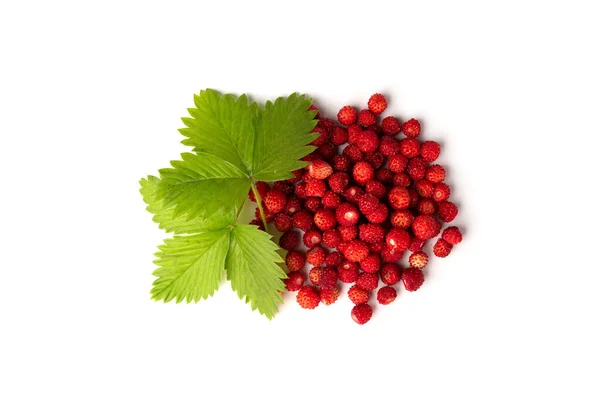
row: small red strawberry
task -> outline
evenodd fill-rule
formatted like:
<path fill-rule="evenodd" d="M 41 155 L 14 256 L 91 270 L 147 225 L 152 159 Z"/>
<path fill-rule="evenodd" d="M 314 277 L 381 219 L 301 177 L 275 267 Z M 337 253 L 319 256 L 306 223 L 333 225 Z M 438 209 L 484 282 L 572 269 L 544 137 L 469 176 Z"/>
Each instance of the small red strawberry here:
<path fill-rule="evenodd" d="M 345 172 L 349 170 L 350 166 L 350 159 L 341 153 L 340 155 L 335 155 L 333 158 L 333 167 L 334 171 L 341 172 Z"/>
<path fill-rule="evenodd" d="M 319 283 L 322 288 L 328 288 L 332 287 L 336 285 L 338 280 L 338 276 L 337 269 L 332 267 L 323 267 L 320 279 L 320 283 Z"/>
<path fill-rule="evenodd" d="M 394 186 L 409 187 L 412 183 L 412 181 L 410 177 L 405 173 L 398 173 L 396 174 L 395 174 L 392 181 Z"/>
<path fill-rule="evenodd" d="M 427 254 L 422 251 L 419 251 L 415 252 L 409 256 L 409 264 L 413 267 L 421 269 L 425 267 L 426 266 L 428 262 L 428 258 Z"/>
<path fill-rule="evenodd" d="M 320 286 L 323 273 L 324 267 L 321 267 L 318 266 L 311 268 L 309 272 L 309 279 L 311 283 L 317 286 Z"/>
<path fill-rule="evenodd" d="M 261 199 L 264 199 L 267 193 L 270 189 L 270 187 L 268 183 L 261 181 L 257 181 L 255 185 Z M 249 193 L 249 197 L 252 202 L 256 202 L 256 199 L 254 193 L 252 189 L 250 189 Z"/>
<path fill-rule="evenodd" d="M 395 251 L 405 251 L 410 246 L 411 240 L 410 234 L 406 231 L 398 228 L 392 228 L 387 234 L 385 239 L 387 246 L 391 248 Z"/>
<path fill-rule="evenodd" d="M 336 209 L 341 203 L 341 197 L 337 194 L 332 191 L 330 191 L 326 192 L 326 193 L 321 200 L 322 206 L 328 209 Z"/>
<path fill-rule="evenodd" d="M 286 195 L 281 191 L 273 189 L 268 191 L 264 198 L 264 204 L 268 212 L 272 214 L 275 214 L 282 211 L 285 207 L 287 199 Z"/>
<path fill-rule="evenodd" d="M 331 229 L 324 232 L 323 233 L 322 239 L 322 243 L 327 247 L 332 249 L 337 247 L 338 245 L 342 240 L 342 238 L 339 232 L 335 229 Z"/>
<path fill-rule="evenodd" d="M 338 228 L 337 229 L 340 235 L 343 242 L 348 242 L 356 238 L 358 234 L 358 230 L 355 224 L 352 226 L 338 226 Z"/>
<path fill-rule="evenodd" d="M 375 169 L 382 167 L 385 163 L 386 162 L 386 158 L 382 153 L 378 151 L 376 151 L 369 153 L 365 153 L 364 156 L 363 160 L 369 163 Z"/>
<path fill-rule="evenodd" d="M 303 204 L 304 208 L 312 213 L 314 213 L 320 209 L 322 208 L 321 199 L 317 197 L 310 197 L 306 199 L 305 200 Z"/>
<path fill-rule="evenodd" d="M 388 193 L 388 200 L 391 207 L 397 210 L 407 209 L 410 205 L 411 200 L 409 191 L 405 187 L 399 186 L 394 186 Z"/>
<path fill-rule="evenodd" d="M 360 125 L 356 124 L 354 124 L 348 127 L 348 143 L 351 144 L 356 144 L 356 142 L 361 135 L 362 135 L 363 129 Z"/>
<path fill-rule="evenodd" d="M 373 153 L 378 149 L 380 144 L 378 135 L 374 132 L 370 130 L 366 130 L 357 138 L 356 145 L 362 153 Z"/>
<path fill-rule="evenodd" d="M 397 296 L 397 292 L 396 291 L 393 287 L 389 286 L 385 286 L 385 287 L 380 288 L 377 293 L 377 300 L 380 304 L 385 305 L 387 305 L 391 303 L 395 300 Z"/>
<path fill-rule="evenodd" d="M 376 197 L 376 198 L 380 199 L 384 196 L 385 196 L 387 190 L 384 184 L 375 180 L 371 180 L 365 185 L 365 189 L 366 193 L 370 194 Z"/>
<path fill-rule="evenodd" d="M 435 214 L 436 210 L 437 209 L 436 204 L 433 200 L 425 198 L 422 198 L 419 202 L 417 206 L 417 208 L 418 212 L 422 215 L 431 215 Z"/>
<path fill-rule="evenodd" d="M 378 93 L 376 93 L 371 96 L 368 101 L 368 106 L 369 110 L 375 114 L 381 114 L 387 107 L 387 102 L 385 98 L 382 94 Z"/>
<path fill-rule="evenodd" d="M 379 255 L 375 253 L 370 253 L 364 260 L 360 262 L 360 266 L 361 270 L 365 272 L 374 273 L 378 271 L 381 265 L 381 260 Z"/>
<path fill-rule="evenodd" d="M 332 210 L 328 209 L 322 209 L 317 211 L 314 215 L 314 222 L 318 229 L 322 231 L 333 229 L 337 223 L 336 218 L 336 214 Z"/>
<path fill-rule="evenodd" d="M 382 260 L 387 263 L 392 263 L 397 262 L 402 259 L 404 252 L 404 251 L 397 250 L 390 247 L 386 245 L 382 252 L 381 253 Z"/>
<path fill-rule="evenodd" d="M 359 238 L 363 241 L 370 244 L 382 241 L 385 235 L 383 227 L 379 224 L 366 223 L 359 226 Z"/>
<path fill-rule="evenodd" d="M 294 196 L 289 196 L 286 202 L 286 205 L 283 211 L 287 215 L 291 216 L 301 209 L 302 207 L 302 203 L 300 199 L 298 197 Z"/>
<path fill-rule="evenodd" d="M 437 183 L 434 188 L 434 193 L 433 191 L 432 199 L 437 202 L 441 202 L 447 200 L 450 196 L 450 188 L 447 184 L 443 183 Z"/>
<path fill-rule="evenodd" d="M 378 285 L 379 279 L 379 275 L 376 273 L 361 272 L 359 275 L 356 282 L 357 286 L 369 291 L 376 289 Z"/>
<path fill-rule="evenodd" d="M 397 264 L 393 263 L 386 263 L 381 267 L 380 272 L 381 279 L 384 284 L 389 285 L 394 285 L 400 281 L 402 272 L 400 268 Z"/>
<path fill-rule="evenodd" d="M 397 210 L 392 213 L 390 218 L 392 226 L 403 229 L 408 229 L 411 227 L 415 217 L 411 211 L 407 210 Z"/>
<path fill-rule="evenodd" d="M 326 267 L 335 267 L 337 268 L 344 260 L 343 255 L 340 253 L 336 251 L 337 252 L 333 252 L 326 256 L 325 263 Z"/>
<path fill-rule="evenodd" d="M 375 171 L 375 179 L 383 183 L 391 183 L 393 180 L 394 173 L 388 169 L 386 168 L 381 168 Z"/>
<path fill-rule="evenodd" d="M 398 140 L 392 137 L 388 136 L 384 136 L 380 142 L 379 150 L 381 154 L 387 157 L 397 154 L 400 150 L 400 145 Z"/>
<path fill-rule="evenodd" d="M 438 239 L 433 248 L 434 255 L 438 257 L 443 258 L 447 257 L 450 253 L 452 249 L 452 244 L 441 238 L 439 239 Z"/>
<path fill-rule="evenodd" d="M 366 194 L 360 197 L 358 205 L 360 210 L 363 214 L 367 215 L 376 210 L 376 209 L 379 204 L 379 199 L 374 196 L 370 194 Z"/>
<path fill-rule="evenodd" d="M 308 210 L 302 210 L 295 213 L 292 218 L 292 222 L 293 226 L 303 231 L 309 231 L 313 224 L 313 216 Z"/>
<path fill-rule="evenodd" d="M 420 144 L 418 140 L 411 138 L 405 138 L 400 141 L 400 153 L 408 158 L 412 158 L 418 156 L 420 153 Z"/>
<path fill-rule="evenodd" d="M 323 197 L 327 190 L 327 186 L 324 180 L 312 179 L 306 182 L 306 196 L 311 197 Z"/>
<path fill-rule="evenodd" d="M 411 245 L 410 245 L 408 250 L 412 252 L 417 252 L 422 250 L 424 246 L 426 241 L 424 240 L 422 240 L 416 237 L 413 237 L 411 241 Z"/>
<path fill-rule="evenodd" d="M 300 290 L 303 286 L 306 278 L 304 274 L 298 271 L 294 271 L 289 273 L 284 281 L 287 291 L 296 291 Z"/>
<path fill-rule="evenodd" d="M 344 249 L 343 253 L 346 259 L 350 261 L 359 262 L 363 260 L 368 256 L 369 252 L 369 248 L 367 244 L 362 241 L 358 240 L 354 240 L 349 242 L 348 246 Z"/>
<path fill-rule="evenodd" d="M 337 268 L 339 280 L 345 283 L 351 283 L 356 282 L 358 277 L 359 271 L 358 263 L 345 260 Z"/>
<path fill-rule="evenodd" d="M 355 304 L 355 305 L 367 303 L 370 297 L 370 292 L 356 285 L 353 285 L 348 291 L 348 296 L 351 302 Z"/>
<path fill-rule="evenodd" d="M 333 172 L 333 168 L 330 164 L 323 160 L 314 160 L 308 165 L 307 169 L 310 177 L 316 179 L 321 179 L 319 180 L 325 179 L 330 176 Z"/>
<path fill-rule="evenodd" d="M 325 159 L 327 160 L 331 160 L 336 153 L 337 151 L 337 147 L 331 143 L 327 142 L 319 146 L 316 151 Z"/>
<path fill-rule="evenodd" d="M 337 115 L 337 118 L 340 123 L 340 124 L 348 126 L 353 124 L 356 122 L 357 118 L 357 113 L 355 109 L 353 107 L 349 106 L 343 106 L 339 111 Z"/>
<path fill-rule="evenodd" d="M 321 288 L 320 292 L 321 302 L 325 305 L 330 305 L 336 302 L 339 297 L 339 289 L 335 286 L 331 286 L 333 287 Z"/>
<path fill-rule="evenodd" d="M 371 319 L 373 312 L 372 308 L 369 304 L 365 303 L 354 306 L 351 312 L 351 316 L 354 321 L 360 325 L 367 323 Z"/>
<path fill-rule="evenodd" d="M 311 141 L 311 145 L 318 146 L 322 145 L 322 144 L 326 143 L 329 137 L 329 131 L 325 128 L 320 126 L 316 126 L 313 130 L 312 132 L 318 134 L 317 138 L 312 142 Z"/>
<path fill-rule="evenodd" d="M 415 181 L 417 181 L 424 178 L 426 173 L 427 165 L 425 161 L 420 157 L 413 157 L 409 162 L 406 170 L 409 176 Z"/>
<path fill-rule="evenodd" d="M 340 225 L 345 226 L 351 226 L 356 225 L 360 217 L 360 215 L 356 207 L 349 203 L 343 203 L 336 209 L 336 215 L 337 221 Z"/>
<path fill-rule="evenodd" d="M 382 223 L 387 219 L 389 212 L 388 207 L 384 204 L 380 203 L 374 211 L 366 216 L 366 217 L 369 222 L 377 224 Z"/>
<path fill-rule="evenodd" d="M 339 126 L 334 128 L 332 132 L 330 140 L 335 146 L 339 146 L 345 144 L 348 140 L 348 131 L 344 128 Z"/>
<path fill-rule="evenodd" d="M 441 165 L 435 164 L 427 168 L 425 177 L 429 181 L 434 183 L 438 183 L 442 182 L 445 178 L 446 173 L 444 168 Z"/>
<path fill-rule="evenodd" d="M 347 146 L 346 146 L 342 152 L 342 154 L 349 158 L 352 162 L 356 162 L 361 161 L 364 157 L 363 153 L 359 149 L 356 144 L 351 144 Z"/>
<path fill-rule="evenodd" d="M 333 192 L 339 194 L 343 193 L 349 182 L 349 177 L 347 173 L 343 172 L 337 172 L 328 177 L 328 182 L 329 186 Z"/>
<path fill-rule="evenodd" d="M 409 138 L 413 138 L 417 137 L 420 133 L 421 128 L 420 125 L 419 121 L 413 118 L 402 124 L 401 129 L 404 134 Z"/>
<path fill-rule="evenodd" d="M 398 134 L 401 130 L 400 124 L 396 118 L 392 116 L 388 116 L 383 119 L 381 123 L 382 128 L 384 135 L 391 136 Z"/>
<path fill-rule="evenodd" d="M 299 291 L 296 298 L 297 301 L 300 306 L 305 309 L 314 309 L 319 305 L 320 301 L 320 296 L 316 289 L 311 286 L 303 286 Z"/>
<path fill-rule="evenodd" d="M 306 259 L 308 263 L 314 266 L 318 266 L 324 263 L 327 254 L 326 250 L 322 247 L 318 246 L 311 249 L 307 251 L 306 255 Z"/>
<path fill-rule="evenodd" d="M 351 186 L 345 189 L 343 194 L 346 200 L 351 203 L 355 204 L 359 204 L 358 203 L 360 199 L 364 194 L 364 191 L 360 188 L 355 186 Z"/>
<path fill-rule="evenodd" d="M 367 109 L 364 109 L 359 112 L 358 117 L 358 122 L 361 126 L 366 127 L 373 125 L 376 123 L 376 117 L 374 113 Z"/>
<path fill-rule="evenodd" d="M 417 238 L 423 240 L 427 240 L 432 238 L 438 235 L 441 229 L 441 225 L 434 217 L 427 215 L 418 215 L 412 225 L 413 232 Z"/>
<path fill-rule="evenodd" d="M 302 238 L 303 242 L 307 248 L 311 249 L 319 245 L 322 241 L 322 235 L 319 231 L 315 230 L 310 230 L 305 233 L 304 234 Z"/>
<path fill-rule="evenodd" d="M 359 161 L 354 165 L 353 170 L 353 176 L 355 181 L 360 185 L 364 185 L 368 182 L 373 179 L 375 175 L 373 167 L 368 163 L 363 161 Z"/>
<path fill-rule="evenodd" d="M 274 221 L 274 225 L 276 229 L 280 232 L 285 232 L 291 229 L 292 227 L 292 219 L 289 215 L 282 213 L 280 213 L 275 216 Z"/>
<path fill-rule="evenodd" d="M 289 230 L 289 231 L 282 233 L 284 234 L 280 237 L 279 242 L 280 247 L 286 250 L 294 250 L 298 245 L 300 240 L 298 231 L 293 230 Z"/>
<path fill-rule="evenodd" d="M 294 191 L 294 187 L 293 184 L 287 181 L 278 181 L 273 183 L 273 189 L 281 191 L 286 194 L 286 196 L 292 195 Z"/>
<path fill-rule="evenodd" d="M 452 245 L 456 245 L 462 241 L 462 234 L 459 229 L 459 228 L 455 226 L 452 226 L 445 229 L 442 234 L 442 239 L 443 239 Z"/>
<path fill-rule="evenodd" d="M 420 196 L 426 198 L 431 198 L 433 194 L 435 185 L 432 181 L 425 179 L 420 179 L 422 180 L 418 180 L 415 184 L 415 189 L 419 195 Z"/>
<path fill-rule="evenodd" d="M 292 250 L 287 253 L 285 261 L 287 268 L 292 272 L 299 271 L 304 267 L 306 262 L 306 258 L 305 254 L 299 251 Z"/>
<path fill-rule="evenodd" d="M 432 162 L 436 160 L 439 156 L 441 151 L 440 145 L 436 142 L 432 141 L 425 141 L 421 146 L 420 153 L 424 160 L 428 162 Z"/>
<path fill-rule="evenodd" d="M 458 211 L 457 206 L 453 203 L 449 201 L 443 201 L 439 203 L 438 214 L 441 220 L 448 223 L 454 220 L 457 215 Z"/>
<path fill-rule="evenodd" d="M 411 292 L 415 291 L 420 288 L 424 281 L 424 276 L 422 270 L 417 268 L 411 267 L 412 268 L 405 269 L 402 273 L 402 280 L 405 287 L 407 291 L 411 291 Z"/>
<path fill-rule="evenodd" d="M 383 240 L 381 240 L 374 243 L 372 243 L 369 245 L 370 251 L 374 253 L 381 254 L 384 250 L 386 247 L 385 241 Z"/>

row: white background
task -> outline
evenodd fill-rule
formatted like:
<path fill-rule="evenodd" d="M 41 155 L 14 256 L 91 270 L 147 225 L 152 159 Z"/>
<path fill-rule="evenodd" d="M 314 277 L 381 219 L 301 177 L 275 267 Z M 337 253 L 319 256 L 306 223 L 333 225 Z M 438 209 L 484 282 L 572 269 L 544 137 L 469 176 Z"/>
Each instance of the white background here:
<path fill-rule="evenodd" d="M 151 2 L 49 2 L 7 1 L 0 4 L 0 250 L 0 399 L 43 399 L 388 398 L 425 399 L 550 398 L 599 399 L 599 352 L 598 169 L 599 102 L 598 20 L 591 1 L 368 2 Z M 424 138 L 439 140 L 460 214 L 457 223 L 465 229 L 465 239 L 447 259 L 430 263 L 425 284 L 416 294 L 402 291 L 394 304 L 380 308 L 365 327 L 351 322 L 348 299 L 312 312 L 300 309 L 290 297 L 272 322 L 249 309 L 224 283 L 214 298 L 194 305 L 155 303 L 149 299 L 155 247 L 165 237 L 148 215 L 138 193 L 138 179 L 163 167 L 183 151 L 177 130 L 194 94 L 206 86 L 239 94 L 246 92 L 259 101 L 297 91 L 314 96 L 318 105 L 332 116 L 344 104 L 364 105 L 370 94 L 380 91 L 388 95 L 391 112 L 403 118 L 418 117 L 424 122 Z"/>

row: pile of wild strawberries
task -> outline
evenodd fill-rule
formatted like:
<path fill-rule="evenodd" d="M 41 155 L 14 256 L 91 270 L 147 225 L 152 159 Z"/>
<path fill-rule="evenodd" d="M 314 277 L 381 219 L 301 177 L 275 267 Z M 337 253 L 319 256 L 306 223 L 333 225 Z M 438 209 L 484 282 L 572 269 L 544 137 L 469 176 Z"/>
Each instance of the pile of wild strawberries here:
<path fill-rule="evenodd" d="M 415 291 L 424 283 L 423 268 L 428 264 L 428 256 L 423 250 L 426 243 L 440 234 L 443 223 L 454 221 L 458 211 L 456 205 L 449 201 L 450 189 L 444 182 L 446 171 L 441 165 L 434 164 L 440 153 L 440 145 L 433 141 L 419 141 L 421 130 L 419 121 L 411 119 L 401 124 L 394 116 L 387 116 L 378 123 L 378 117 L 388 106 L 382 94 L 373 94 L 368 101 L 368 108 L 358 112 L 351 106 L 343 106 L 336 115 L 340 125 L 317 113 L 318 123 L 314 130 L 319 136 L 312 144 L 318 148 L 304 159 L 310 163 L 305 169 L 295 171 L 293 180 L 274 182 L 272 189 L 266 182 L 257 182 L 257 189 L 263 201 L 265 219 L 281 232 L 280 246 L 288 252 L 285 260 L 289 273 L 285 283 L 288 291 L 297 291 L 297 301 L 302 308 L 313 309 L 321 303 L 329 306 L 339 298 L 338 281 L 351 284 L 347 295 L 355 305 L 350 313 L 354 321 L 362 325 L 370 320 L 374 309 L 368 303 L 372 291 L 377 290 L 376 299 L 382 306 L 393 302 L 397 296 L 395 285 L 401 281 L 407 291 Z M 457 226 L 450 226 L 443 231 L 433 246 L 433 254 L 445 258 L 463 238 Z M 407 260 L 411 267 L 403 268 L 398 264 L 407 249 L 411 253 Z M 311 265 L 308 277 L 312 285 L 304 285 L 307 277 L 303 271 L 307 262 Z M 262 227 L 259 208 L 252 224 Z M 298 250 L 301 235 L 307 251 Z M 385 285 L 378 289 L 380 280 Z M 250 199 L 256 201 L 251 191 Z"/>

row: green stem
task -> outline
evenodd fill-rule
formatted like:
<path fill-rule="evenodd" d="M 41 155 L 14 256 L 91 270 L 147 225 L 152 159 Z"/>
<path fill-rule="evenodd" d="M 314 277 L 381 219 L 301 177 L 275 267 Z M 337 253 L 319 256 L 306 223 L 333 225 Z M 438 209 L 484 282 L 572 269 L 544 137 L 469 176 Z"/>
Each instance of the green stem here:
<path fill-rule="evenodd" d="M 264 226 L 265 232 L 269 233 L 268 231 L 268 227 L 266 219 L 262 205 L 262 200 L 255 184 L 254 180 L 252 180 L 251 183 L 251 187 L 255 197 L 258 207 L 262 222 Z"/>

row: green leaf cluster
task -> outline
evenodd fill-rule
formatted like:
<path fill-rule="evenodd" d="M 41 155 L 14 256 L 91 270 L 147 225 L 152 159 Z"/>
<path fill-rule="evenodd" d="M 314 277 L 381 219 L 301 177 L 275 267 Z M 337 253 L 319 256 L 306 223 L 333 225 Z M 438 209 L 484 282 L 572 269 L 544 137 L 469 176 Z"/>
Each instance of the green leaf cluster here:
<path fill-rule="evenodd" d="M 174 234 L 159 247 L 155 262 L 159 266 L 153 273 L 157 277 L 150 293 L 155 300 L 196 302 L 214 294 L 225 274 L 239 297 L 270 319 L 274 316 L 281 301 L 280 292 L 284 290 L 283 279 L 286 275 L 278 265 L 282 260 L 269 234 L 249 225 L 239 224 L 237 220 L 247 194 L 256 181 L 277 181 L 293 177 L 292 171 L 302 168 L 307 164 L 299 160 L 314 150 L 309 144 L 316 136 L 312 131 L 316 124 L 315 111 L 310 111 L 311 100 L 303 95 L 293 94 L 285 98 L 281 97 L 262 106 L 254 102 L 250 103 L 247 96 L 221 95 L 210 88 L 194 96 L 195 107 L 188 109 L 190 117 L 182 118 L 185 127 L 179 130 L 185 138 L 182 143 L 192 147 L 194 151 L 181 154 L 181 160 L 171 161 L 171 167 L 159 170 L 159 175 L 140 179 L 141 193 L 149 211 L 160 228 Z"/>

